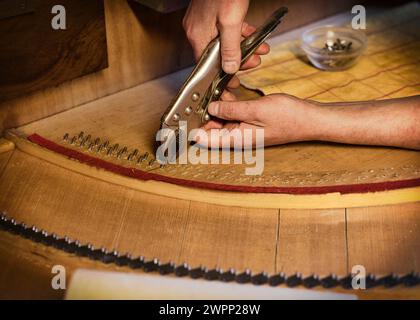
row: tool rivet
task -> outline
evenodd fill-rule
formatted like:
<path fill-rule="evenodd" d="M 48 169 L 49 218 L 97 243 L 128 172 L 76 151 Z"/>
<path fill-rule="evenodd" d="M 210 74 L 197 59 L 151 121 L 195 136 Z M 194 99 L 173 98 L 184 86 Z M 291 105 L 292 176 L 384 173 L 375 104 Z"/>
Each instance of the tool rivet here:
<path fill-rule="evenodd" d="M 192 111 L 192 109 L 189 105 L 185 110 L 185 114 L 188 115 L 190 115 Z"/>
<path fill-rule="evenodd" d="M 200 96 L 200 94 L 196 92 L 195 91 L 192 95 L 192 101 L 194 101 L 194 102 L 198 100 Z"/>
<path fill-rule="evenodd" d="M 172 118 L 174 122 L 175 120 L 176 122 L 179 121 L 180 117 L 178 113 L 175 113 Z"/>

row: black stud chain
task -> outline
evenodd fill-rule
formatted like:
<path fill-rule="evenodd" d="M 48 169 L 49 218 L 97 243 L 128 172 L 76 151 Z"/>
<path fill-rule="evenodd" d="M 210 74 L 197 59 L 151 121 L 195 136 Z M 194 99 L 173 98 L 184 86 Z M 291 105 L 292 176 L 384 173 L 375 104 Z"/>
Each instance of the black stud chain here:
<path fill-rule="evenodd" d="M 178 277 L 189 277 L 193 279 L 197 279 L 216 280 L 224 282 L 251 283 L 255 285 L 260 285 L 267 284 L 271 286 L 277 286 L 284 284 L 289 287 L 303 286 L 307 288 L 312 288 L 317 286 L 321 286 L 325 288 L 331 288 L 340 286 L 347 289 L 351 289 L 352 275 L 340 278 L 335 275 L 331 275 L 321 278 L 316 275 L 312 275 L 305 278 L 299 273 L 287 276 L 283 273 L 269 275 L 263 272 L 255 274 L 248 269 L 238 274 L 234 269 L 225 270 L 219 269 L 210 269 L 203 267 L 192 268 L 186 263 L 178 265 L 171 262 L 162 263 L 159 259 L 146 260 L 143 256 L 133 257 L 129 254 L 121 255 L 116 251 L 109 251 L 104 248 L 96 248 L 89 244 L 83 244 L 76 240 L 73 240 L 67 237 L 60 238 L 56 234 L 41 230 L 34 226 L 29 227 L 23 223 L 19 223 L 10 217 L 9 219 L 5 213 L 0 213 L 0 229 L 23 237 L 44 245 L 52 247 L 80 257 L 84 257 L 107 264 L 113 263 L 118 266 L 124 266 L 134 269 L 141 269 L 146 272 L 157 272 L 163 275 L 169 274 L 173 274 Z M 402 276 L 393 274 L 382 277 L 377 277 L 374 275 L 368 275 L 366 279 L 366 287 L 371 288 L 381 286 L 388 288 L 398 285 L 403 285 L 407 287 L 411 287 L 420 284 L 420 274 L 413 272 Z"/>

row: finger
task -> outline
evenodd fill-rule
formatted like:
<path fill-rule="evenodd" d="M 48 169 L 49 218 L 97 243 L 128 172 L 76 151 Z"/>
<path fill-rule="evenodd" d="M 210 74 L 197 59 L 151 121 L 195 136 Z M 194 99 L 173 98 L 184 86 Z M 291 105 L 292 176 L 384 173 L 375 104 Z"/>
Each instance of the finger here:
<path fill-rule="evenodd" d="M 254 68 L 260 65 L 261 64 L 261 60 L 260 56 L 254 54 L 241 66 L 241 70 L 246 70 Z"/>
<path fill-rule="evenodd" d="M 241 40 L 241 23 L 230 23 L 225 25 L 221 24 L 219 28 L 220 34 L 221 47 L 222 67 L 225 72 L 229 74 L 234 74 L 239 70 L 241 58 L 240 44 Z"/>
<path fill-rule="evenodd" d="M 193 52 L 195 60 L 198 61 L 201 57 L 204 51 L 208 45 L 217 34 L 217 30 L 215 29 L 210 33 L 205 36 L 204 35 L 198 36 L 190 36 L 188 39 L 193 49 Z"/>
<path fill-rule="evenodd" d="M 229 120 L 244 121 L 249 121 L 256 120 L 256 115 L 257 109 L 254 102 L 252 101 L 220 101 L 212 102 L 209 106 L 208 110 L 209 114 L 221 119 Z"/>
<path fill-rule="evenodd" d="M 205 124 L 203 127 L 204 130 L 216 129 L 220 129 L 223 128 L 223 122 L 215 120 L 211 120 L 206 123 Z"/>
<path fill-rule="evenodd" d="M 243 37 L 247 37 L 254 33 L 256 29 L 255 27 L 251 25 L 246 22 L 243 22 L 242 29 L 242 35 Z M 268 43 L 264 42 L 256 49 L 255 54 L 263 55 L 268 54 L 270 50 L 270 45 L 269 47 Z"/>
<path fill-rule="evenodd" d="M 200 59 L 203 52 L 205 48 L 206 47 L 204 43 L 191 42 L 191 46 L 192 44 L 194 58 L 196 62 Z"/>
<path fill-rule="evenodd" d="M 229 122 L 222 128 L 214 128 L 206 130 L 205 133 L 202 132 L 199 137 L 196 137 L 197 143 L 202 147 L 209 148 L 207 147 L 216 148 L 233 148 L 237 147 L 241 148 L 251 148 L 257 144 L 257 129 L 261 131 L 261 128 L 247 123 L 241 122 L 242 123 L 234 122 Z M 261 136 L 258 140 L 258 144 L 260 147 L 262 143 Z"/>
<path fill-rule="evenodd" d="M 249 36 L 256 31 L 256 27 L 252 25 L 251 25 L 244 21 L 242 25 L 242 29 L 241 32 L 243 37 L 247 37 Z"/>
<path fill-rule="evenodd" d="M 269 53 L 270 51 L 270 45 L 266 42 L 262 43 L 255 51 L 254 54 L 263 55 L 265 55 Z"/>
<path fill-rule="evenodd" d="M 190 27 L 186 29 L 187 38 L 190 43 L 192 47 L 195 60 L 198 61 L 201 57 L 208 44 L 218 35 L 218 31 L 215 24 L 213 28 L 208 28 L 204 30 L 200 30 L 199 28 L 194 28 Z"/>
<path fill-rule="evenodd" d="M 229 82 L 227 85 L 227 88 L 231 89 L 235 89 L 239 87 L 240 85 L 240 81 L 238 77 L 236 76 L 234 76 Z"/>
<path fill-rule="evenodd" d="M 200 132 L 200 134 L 194 137 L 195 142 L 201 147 L 208 148 L 216 148 L 221 147 L 230 148 L 233 141 L 231 141 L 233 137 L 231 135 L 237 136 L 237 140 L 239 137 L 239 133 L 231 125 L 229 129 L 224 127 L 221 128 L 209 129 L 204 132 Z M 240 125 L 236 122 L 235 125 L 237 127 Z"/>
<path fill-rule="evenodd" d="M 226 90 L 222 93 L 221 98 L 221 100 L 224 101 L 228 101 L 232 102 L 233 101 L 237 101 L 237 100 L 236 96 L 231 92 Z"/>

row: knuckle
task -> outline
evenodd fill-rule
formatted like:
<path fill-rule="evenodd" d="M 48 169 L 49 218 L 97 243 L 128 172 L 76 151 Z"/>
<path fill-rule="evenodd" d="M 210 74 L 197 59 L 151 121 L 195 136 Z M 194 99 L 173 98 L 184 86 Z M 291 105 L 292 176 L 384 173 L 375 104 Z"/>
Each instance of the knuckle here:
<path fill-rule="evenodd" d="M 235 15 L 221 15 L 218 20 L 221 27 L 228 28 L 236 28 L 234 27 L 240 28 L 241 26 L 242 19 L 239 16 Z"/>
<path fill-rule="evenodd" d="M 250 102 L 247 102 L 246 105 L 245 110 L 244 110 L 247 115 L 248 118 L 251 119 L 256 119 L 258 117 L 257 110 L 257 109 L 252 106 Z"/>
<path fill-rule="evenodd" d="M 194 41 L 197 37 L 196 38 L 196 33 L 193 28 L 186 27 L 188 28 L 185 29 L 185 33 L 187 38 L 190 42 L 194 42 Z"/>
<path fill-rule="evenodd" d="M 223 110 L 224 116 L 230 119 L 234 118 L 235 114 L 235 111 L 233 105 L 230 103 L 225 103 L 224 106 Z"/>
<path fill-rule="evenodd" d="M 184 30 L 186 31 L 188 28 L 188 18 L 185 16 L 182 21 L 182 25 Z"/>
<path fill-rule="evenodd" d="M 239 50 L 240 49 L 229 46 L 224 46 L 221 48 L 221 52 L 222 56 L 226 57 L 235 58 L 239 58 Z"/>
<path fill-rule="evenodd" d="M 267 103 L 276 102 L 280 103 L 284 101 L 286 98 L 287 97 L 283 94 L 270 94 L 263 97 L 263 100 L 267 100 Z"/>

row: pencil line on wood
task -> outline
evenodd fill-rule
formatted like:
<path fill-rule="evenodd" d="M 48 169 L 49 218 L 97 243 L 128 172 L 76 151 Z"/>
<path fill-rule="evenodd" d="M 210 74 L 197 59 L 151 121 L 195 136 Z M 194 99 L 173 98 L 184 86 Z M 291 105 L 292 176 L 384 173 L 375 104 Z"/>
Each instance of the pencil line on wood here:
<path fill-rule="evenodd" d="M 350 272 L 349 267 L 349 251 L 348 234 L 348 227 L 347 212 L 347 208 L 344 209 L 345 223 L 345 233 L 346 251 L 346 270 L 348 274 Z"/>
<path fill-rule="evenodd" d="M 277 267 L 278 250 L 280 239 L 280 221 L 281 209 L 278 209 L 277 220 L 276 238 L 275 250 L 274 263 L 274 272 L 276 273 L 278 272 Z"/>
<path fill-rule="evenodd" d="M 188 204 L 187 216 L 183 230 L 182 234 L 182 238 L 180 244 L 180 246 L 177 259 L 179 263 L 181 263 L 180 259 L 181 259 L 185 241 L 187 231 L 191 216 L 191 201 L 189 201 Z"/>
<path fill-rule="evenodd" d="M 15 150 L 11 150 L 9 155 L 4 164 L 1 168 L 0 166 L 0 179 L 1 179 L 13 155 L 14 151 Z"/>

